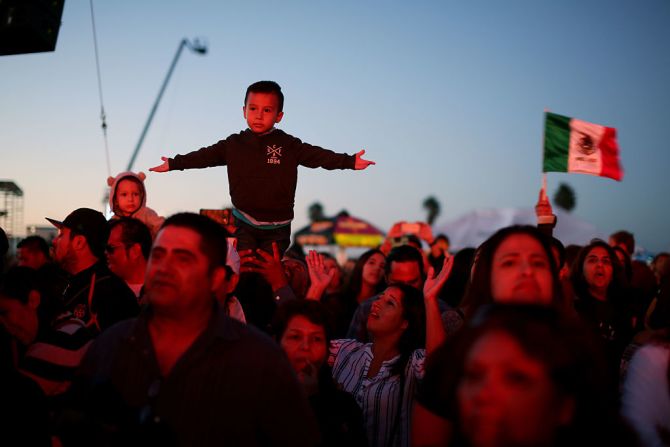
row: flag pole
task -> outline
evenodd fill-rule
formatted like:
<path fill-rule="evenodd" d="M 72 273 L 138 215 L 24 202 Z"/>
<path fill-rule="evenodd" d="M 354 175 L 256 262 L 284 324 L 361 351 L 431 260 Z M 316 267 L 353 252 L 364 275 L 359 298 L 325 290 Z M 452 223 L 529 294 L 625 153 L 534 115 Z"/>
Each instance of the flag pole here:
<path fill-rule="evenodd" d="M 543 157 L 543 162 L 542 185 L 542 196 L 543 200 L 547 200 L 547 174 L 544 170 L 544 158 L 545 154 L 544 151 L 546 127 L 546 115 L 549 111 L 549 109 L 545 107 L 544 110 L 545 118 L 545 122 L 543 125 L 542 137 Z"/>

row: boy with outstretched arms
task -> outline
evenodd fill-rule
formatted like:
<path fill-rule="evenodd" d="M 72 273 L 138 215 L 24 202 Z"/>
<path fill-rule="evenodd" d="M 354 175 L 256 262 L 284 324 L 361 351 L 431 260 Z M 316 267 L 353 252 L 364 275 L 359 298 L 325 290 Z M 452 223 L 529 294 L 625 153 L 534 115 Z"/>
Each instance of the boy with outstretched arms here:
<path fill-rule="evenodd" d="M 375 162 L 363 159 L 364 149 L 353 155 L 338 153 L 308 144 L 274 127 L 283 117 L 284 96 L 279 85 L 272 81 L 259 81 L 249 86 L 246 92 L 243 113 L 249 128 L 211 146 L 171 158 L 162 157 L 163 163 L 149 170 L 158 172 L 228 165 L 229 190 L 234 207 L 233 213 L 237 221 L 238 228 L 235 234 L 238 240 L 238 250 L 260 249 L 272 254 L 272 241 L 277 242 L 280 254 L 285 251 L 290 241 L 290 223 L 294 216 L 293 211 L 298 165 L 314 168 L 321 167 L 327 169 L 364 169 Z"/>

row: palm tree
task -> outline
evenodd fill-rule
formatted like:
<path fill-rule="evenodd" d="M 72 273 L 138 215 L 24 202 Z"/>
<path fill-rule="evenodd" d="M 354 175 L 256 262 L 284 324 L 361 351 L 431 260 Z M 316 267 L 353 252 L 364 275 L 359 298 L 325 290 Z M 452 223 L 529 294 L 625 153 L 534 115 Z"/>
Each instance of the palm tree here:
<path fill-rule="evenodd" d="M 432 226 L 433 223 L 436 219 L 440 213 L 440 204 L 437 199 L 433 196 L 428 196 L 423 202 L 422 206 L 427 212 L 427 216 L 426 220 L 428 224 Z"/>
<path fill-rule="evenodd" d="M 557 207 L 559 207 L 568 212 L 572 211 L 576 205 L 576 196 L 574 190 L 569 185 L 564 183 L 560 183 L 559 187 L 554 196 L 554 202 Z"/>
<path fill-rule="evenodd" d="M 308 215 L 311 222 L 325 220 L 324 210 L 323 205 L 319 202 L 313 202 L 308 208 Z"/>

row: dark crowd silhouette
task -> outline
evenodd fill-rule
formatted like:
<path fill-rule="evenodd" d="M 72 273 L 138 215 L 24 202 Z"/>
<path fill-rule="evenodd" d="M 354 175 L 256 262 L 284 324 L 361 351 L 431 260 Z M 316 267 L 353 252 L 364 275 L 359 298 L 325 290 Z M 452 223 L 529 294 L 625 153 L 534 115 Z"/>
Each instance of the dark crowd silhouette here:
<path fill-rule="evenodd" d="M 49 219 L 59 231 L 51 246 L 37 235 L 19 241 L 14 257 L 5 257 L 0 292 L 4 445 L 288 445 L 453 446 L 588 445 L 666 445 L 670 439 L 670 304 L 670 254 L 659 253 L 650 265 L 632 259 L 635 238 L 628 231 L 616 232 L 608 241 L 596 240 L 582 247 L 565 247 L 551 235 L 552 225 L 514 226 L 499 230 L 480 245 L 451 254 L 445 234 L 428 241 L 413 235 L 389 236 L 384 243 L 343 266 L 331 255 L 294 246 L 288 251 L 238 250 L 230 229 L 201 214 L 183 213 L 167 217 L 153 239 L 149 226 L 131 216 L 106 220 L 99 211 L 80 207 L 61 220 Z"/>

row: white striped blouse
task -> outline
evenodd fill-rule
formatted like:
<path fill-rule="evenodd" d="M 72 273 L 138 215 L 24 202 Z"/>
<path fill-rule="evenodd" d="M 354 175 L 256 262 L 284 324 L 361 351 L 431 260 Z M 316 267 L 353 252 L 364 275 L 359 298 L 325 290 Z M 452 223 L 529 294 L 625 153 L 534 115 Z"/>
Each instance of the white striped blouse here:
<path fill-rule="evenodd" d="M 391 370 L 395 362 L 399 360 L 400 355 L 384 362 L 376 376 L 368 378 L 368 371 L 373 357 L 370 343 L 364 344 L 354 340 L 341 339 L 331 341 L 328 361 L 333 370 L 333 377 L 343 390 L 353 395 L 362 410 L 370 447 L 409 446 L 410 415 L 418 381 L 423 378 L 424 370 L 425 349 L 420 349 L 413 351 L 405 368 L 405 378 L 400 416 L 398 416 L 400 386 L 400 375 L 391 375 Z"/>

